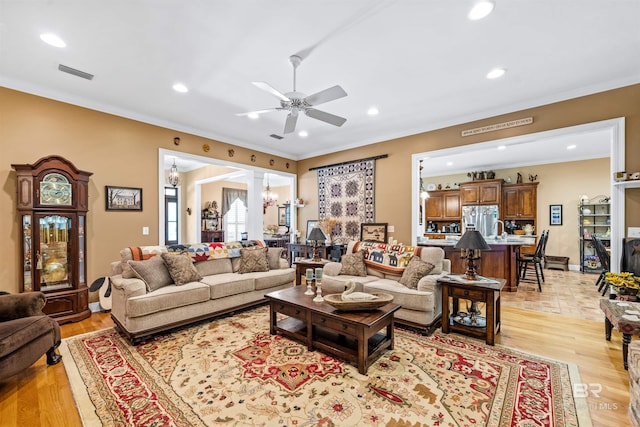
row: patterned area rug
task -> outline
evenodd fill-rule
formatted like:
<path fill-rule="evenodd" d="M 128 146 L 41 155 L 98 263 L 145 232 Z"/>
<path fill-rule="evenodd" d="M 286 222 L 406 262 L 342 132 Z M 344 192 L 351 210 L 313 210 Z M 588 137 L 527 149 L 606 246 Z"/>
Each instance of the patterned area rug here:
<path fill-rule="evenodd" d="M 355 367 L 283 337 L 268 335 L 268 307 L 260 308 L 156 337 L 135 347 L 130 346 L 113 328 L 64 340 L 61 349 L 76 401 L 84 423 L 88 426 L 142 425 L 165 426 L 359 426 L 363 425 L 386 426 L 591 426 L 586 403 L 572 398 L 572 384 L 579 381 L 575 366 L 519 352 L 500 346 L 490 347 L 478 340 L 437 333 L 429 338 L 396 328 L 394 350 L 386 351 L 369 369 L 367 375 L 360 375 Z"/>

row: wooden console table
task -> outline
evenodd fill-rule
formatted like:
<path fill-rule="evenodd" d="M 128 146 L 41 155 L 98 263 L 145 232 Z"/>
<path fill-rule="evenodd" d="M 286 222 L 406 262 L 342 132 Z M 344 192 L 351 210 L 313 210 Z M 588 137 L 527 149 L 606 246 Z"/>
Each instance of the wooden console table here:
<path fill-rule="evenodd" d="M 311 352 L 316 348 L 331 355 L 356 363 L 359 373 L 366 374 L 368 367 L 387 349 L 393 349 L 394 341 L 394 314 L 401 306 L 391 303 L 377 310 L 344 312 L 337 310 L 325 302 L 313 302 L 313 296 L 304 295 L 305 288 L 300 285 L 265 294 L 270 303 L 270 334 L 280 333 L 305 344 Z M 288 316 L 278 322 L 278 313 Z"/>
<path fill-rule="evenodd" d="M 491 278 L 489 282 L 483 283 L 465 283 L 445 276 L 437 281 L 441 285 L 442 291 L 442 333 L 448 333 L 451 331 L 457 332 L 480 338 L 485 338 L 487 344 L 491 345 L 495 345 L 495 335 L 500 331 L 501 321 L 500 309 L 501 299 L 501 291 L 507 282 L 503 279 L 497 279 Z M 484 303 L 486 304 L 486 326 L 482 327 L 471 325 L 467 325 L 454 321 L 458 313 L 460 299 Z M 452 312 L 450 312 L 450 297 L 452 300 Z"/>

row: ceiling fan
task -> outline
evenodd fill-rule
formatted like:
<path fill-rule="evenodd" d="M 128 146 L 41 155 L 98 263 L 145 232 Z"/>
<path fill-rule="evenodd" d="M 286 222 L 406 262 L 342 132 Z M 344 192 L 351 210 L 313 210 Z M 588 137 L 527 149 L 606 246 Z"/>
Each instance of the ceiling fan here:
<path fill-rule="evenodd" d="M 299 113 L 303 113 L 308 116 L 335 126 L 341 126 L 346 122 L 345 118 L 335 115 L 313 108 L 317 105 L 338 99 L 347 96 L 347 93 L 338 85 L 329 88 L 308 96 L 303 93 L 296 90 L 296 69 L 300 65 L 302 58 L 296 55 L 292 55 L 289 59 L 293 67 L 293 91 L 284 94 L 277 90 L 267 83 L 261 81 L 252 83 L 259 88 L 275 96 L 280 99 L 280 106 L 275 108 L 260 110 L 249 112 L 235 114 L 238 116 L 246 116 L 252 114 L 260 114 L 275 111 L 288 111 L 287 117 L 284 128 L 284 134 L 292 133 L 295 129 Z"/>

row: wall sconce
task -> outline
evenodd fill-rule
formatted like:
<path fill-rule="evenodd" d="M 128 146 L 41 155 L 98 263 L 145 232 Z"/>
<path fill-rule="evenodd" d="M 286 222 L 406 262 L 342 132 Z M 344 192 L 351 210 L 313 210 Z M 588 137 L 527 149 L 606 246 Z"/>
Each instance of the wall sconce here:
<path fill-rule="evenodd" d="M 190 215 L 191 215 L 192 211 L 191 212 L 191 208 L 187 207 L 186 210 L 187 214 Z"/>

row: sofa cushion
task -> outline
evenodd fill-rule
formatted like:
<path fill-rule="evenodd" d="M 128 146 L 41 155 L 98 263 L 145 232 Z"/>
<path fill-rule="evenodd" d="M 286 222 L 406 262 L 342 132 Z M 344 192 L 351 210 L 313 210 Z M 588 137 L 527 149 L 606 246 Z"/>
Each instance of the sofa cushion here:
<path fill-rule="evenodd" d="M 162 259 L 166 265 L 170 275 L 176 285 L 183 285 L 186 283 L 202 279 L 202 276 L 200 275 L 188 256 L 181 254 L 167 254 L 161 254 Z"/>
<path fill-rule="evenodd" d="M 412 289 L 416 289 L 419 280 L 423 277 L 428 274 L 434 269 L 434 265 L 430 263 L 423 261 L 419 258 L 414 256 L 411 259 L 405 269 L 400 279 L 399 278 L 399 283 Z"/>
<path fill-rule="evenodd" d="M 126 262 L 131 268 L 137 277 L 141 279 L 145 284 L 147 288 L 147 291 L 151 292 L 168 285 L 172 284 L 173 280 L 162 258 L 158 256 L 154 256 L 144 261 L 136 261 L 130 260 Z"/>
<path fill-rule="evenodd" d="M 242 260 L 241 257 L 236 257 L 238 258 L 232 258 L 231 260 L 232 266 L 232 270 L 235 274 L 236 273 L 239 271 Z"/>
<path fill-rule="evenodd" d="M 206 276 L 202 278 L 201 283 L 207 284 L 210 288 L 210 299 L 216 299 L 238 294 L 249 292 L 255 290 L 255 280 L 251 273 L 241 275 L 236 273 L 224 273 L 216 275 Z"/>
<path fill-rule="evenodd" d="M 267 251 L 267 257 L 270 270 L 280 269 L 280 261 L 284 248 L 280 247 L 269 247 Z"/>
<path fill-rule="evenodd" d="M 122 274 L 123 278 L 134 278 L 138 277 L 131 269 L 127 262 L 128 260 L 141 261 L 149 259 L 156 255 L 167 252 L 167 246 L 141 246 L 139 247 L 128 247 L 121 250 L 120 254 L 122 266 Z"/>
<path fill-rule="evenodd" d="M 269 264 L 267 258 L 267 254 L 268 248 L 256 248 L 252 249 L 244 248 L 241 251 L 241 264 L 238 272 L 242 274 L 253 272 L 263 272 L 269 270 Z"/>
<path fill-rule="evenodd" d="M 364 291 L 370 293 L 382 292 L 390 294 L 394 296 L 393 303 L 398 304 L 407 309 L 419 311 L 431 310 L 435 306 L 435 302 L 434 298 L 438 298 L 433 292 L 416 290 L 408 288 L 394 280 L 388 279 L 380 279 L 363 284 Z"/>
<path fill-rule="evenodd" d="M 366 267 L 364 261 L 364 253 L 362 250 L 357 252 L 343 255 L 341 259 L 342 267 L 340 271 L 340 275 L 345 275 L 358 276 L 362 277 L 366 276 Z"/>
<path fill-rule="evenodd" d="M 232 260 L 227 258 L 228 259 L 214 259 L 198 262 L 194 264 L 198 272 L 201 276 L 205 276 L 232 272 Z"/>
<path fill-rule="evenodd" d="M 280 269 L 271 270 L 266 273 L 249 273 L 251 274 L 255 274 L 255 290 L 263 290 L 289 283 L 293 285 L 295 278 L 295 268 L 286 268 Z"/>
<path fill-rule="evenodd" d="M 208 285 L 198 282 L 191 282 L 181 286 L 172 285 L 166 286 L 144 295 L 129 298 L 126 303 L 126 312 L 128 317 L 138 317 L 147 315 L 193 304 L 204 302 L 210 299 L 210 289 Z M 167 319 L 167 323 L 171 323 L 170 319 Z"/>

